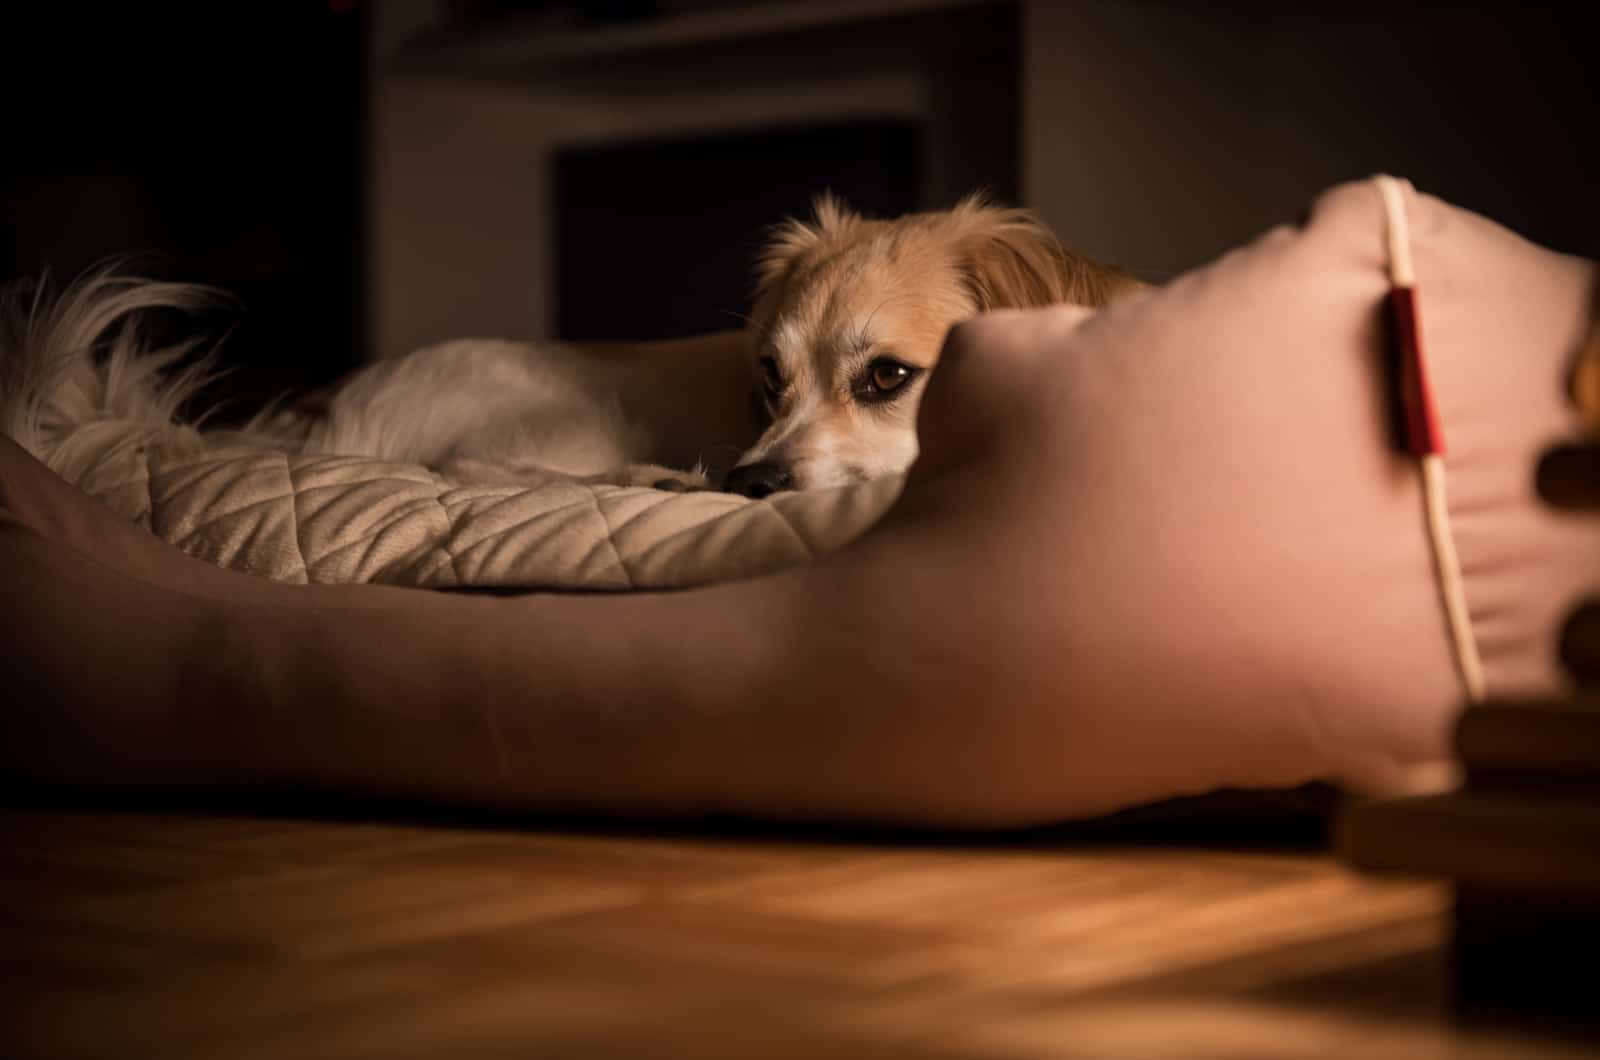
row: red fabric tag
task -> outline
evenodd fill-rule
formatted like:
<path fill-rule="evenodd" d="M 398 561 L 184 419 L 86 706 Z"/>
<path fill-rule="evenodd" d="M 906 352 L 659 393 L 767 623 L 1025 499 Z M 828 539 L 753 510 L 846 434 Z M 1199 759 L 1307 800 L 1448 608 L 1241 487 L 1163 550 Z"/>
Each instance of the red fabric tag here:
<path fill-rule="evenodd" d="M 1404 424 L 1404 440 L 1407 451 L 1414 456 L 1443 455 L 1446 450 L 1444 436 L 1437 413 L 1424 359 L 1418 310 L 1414 287 L 1392 287 L 1389 296 L 1390 314 L 1396 346 L 1398 395 Z"/>

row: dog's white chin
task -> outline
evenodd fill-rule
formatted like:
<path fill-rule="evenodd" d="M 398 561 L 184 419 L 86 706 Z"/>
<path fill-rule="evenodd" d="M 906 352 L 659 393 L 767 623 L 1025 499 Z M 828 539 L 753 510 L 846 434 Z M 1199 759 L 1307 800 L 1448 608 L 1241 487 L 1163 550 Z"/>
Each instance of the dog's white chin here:
<path fill-rule="evenodd" d="M 853 485 L 904 472 L 909 466 L 909 462 L 906 466 L 884 465 L 870 467 L 838 466 L 820 468 L 803 466 L 795 469 L 793 489 L 798 490 L 822 489 Z"/>

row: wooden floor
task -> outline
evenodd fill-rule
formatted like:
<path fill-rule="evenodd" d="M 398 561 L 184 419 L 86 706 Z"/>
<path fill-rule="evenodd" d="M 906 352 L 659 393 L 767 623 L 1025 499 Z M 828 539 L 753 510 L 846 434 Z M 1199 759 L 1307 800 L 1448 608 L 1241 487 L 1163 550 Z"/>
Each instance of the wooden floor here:
<path fill-rule="evenodd" d="M 1076 834 L 969 843 L 727 832 L 541 830 L 499 822 L 391 823 L 262 816 L 14 808 L 0 811 L 0 1054 L 10 1057 L 309 1058 L 358 1057 L 1175 1057 L 1555 1057 L 1593 1055 L 1582 1044 L 1451 1025 L 1441 976 L 1446 895 L 1433 884 L 1359 879 L 1314 850 L 1232 848 Z"/>

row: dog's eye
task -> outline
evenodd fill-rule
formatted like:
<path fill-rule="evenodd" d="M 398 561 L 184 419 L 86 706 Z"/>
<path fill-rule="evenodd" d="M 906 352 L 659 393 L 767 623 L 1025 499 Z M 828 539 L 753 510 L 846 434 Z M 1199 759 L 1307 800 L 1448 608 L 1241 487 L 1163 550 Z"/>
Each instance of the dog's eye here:
<path fill-rule="evenodd" d="M 856 389 L 859 397 L 869 400 L 885 400 L 896 394 L 917 374 L 918 369 L 890 358 L 880 357 L 869 364 Z"/>
<path fill-rule="evenodd" d="M 776 359 L 770 356 L 765 356 L 760 359 L 761 381 L 763 395 L 769 404 L 776 404 L 784 392 L 785 384 Z"/>

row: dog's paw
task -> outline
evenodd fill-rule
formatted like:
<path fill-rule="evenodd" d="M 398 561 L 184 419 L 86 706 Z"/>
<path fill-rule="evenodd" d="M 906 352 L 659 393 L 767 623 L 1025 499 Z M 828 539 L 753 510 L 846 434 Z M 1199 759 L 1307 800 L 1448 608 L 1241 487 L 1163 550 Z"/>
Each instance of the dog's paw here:
<path fill-rule="evenodd" d="M 678 493 L 704 491 L 711 489 L 708 477 L 698 469 L 686 471 L 668 468 L 656 465 L 632 465 L 625 470 L 620 485 L 643 487 Z"/>
<path fill-rule="evenodd" d="M 578 482 L 582 479 L 536 465 L 491 461 L 469 457 L 454 457 L 442 463 L 437 470 L 454 484 L 468 486 L 513 487 L 523 489 L 534 489 L 557 484 Z"/>

